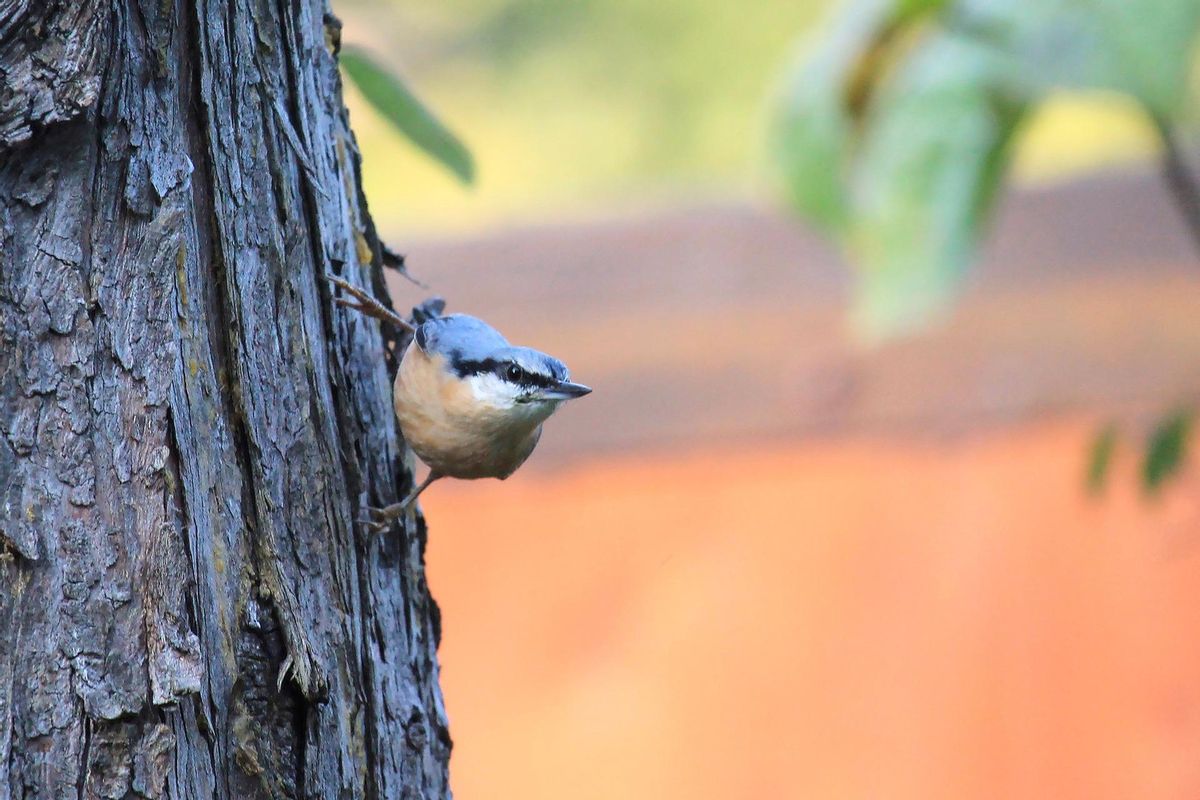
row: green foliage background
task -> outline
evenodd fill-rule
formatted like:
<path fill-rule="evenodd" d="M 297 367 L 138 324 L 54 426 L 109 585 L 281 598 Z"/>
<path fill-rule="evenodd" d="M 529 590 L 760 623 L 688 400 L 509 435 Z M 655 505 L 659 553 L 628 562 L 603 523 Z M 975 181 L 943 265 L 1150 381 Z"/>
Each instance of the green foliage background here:
<path fill-rule="evenodd" d="M 1126 97 L 1154 128 L 1182 127 L 1194 103 L 1190 83 L 1200 23 L 1200 1 L 1188 0 L 848 0 L 802 54 L 779 101 L 772 147 L 796 210 L 840 240 L 858 270 L 857 317 L 860 329 L 871 335 L 886 335 L 914 327 L 945 305 L 973 257 L 994 200 L 1008 171 L 1014 141 L 1038 106 L 1059 92 L 1107 92 Z"/>
<path fill-rule="evenodd" d="M 460 230 L 515 221 L 537 223 L 660 205 L 757 196 L 769 203 L 777 195 L 763 145 L 770 108 L 801 43 L 817 32 L 835 4 L 825 0 L 526 0 L 338 0 L 334 8 L 344 21 L 344 41 L 364 46 L 404 77 L 411 90 L 470 148 L 479 171 L 469 192 L 451 175 L 418 152 L 351 89 L 352 119 L 366 163 L 365 180 L 373 211 L 385 232 Z M 1113 161 L 1144 157 L 1153 151 L 1153 133 L 1120 94 L 1096 94 L 1051 101 L 1029 120 L 1017 154 L 1016 175 L 1039 180 Z"/>
<path fill-rule="evenodd" d="M 468 194 L 423 158 L 410 158 L 411 148 L 351 92 L 353 122 L 367 162 L 366 189 L 383 227 L 463 228 L 503 219 L 541 220 L 550 208 L 558 216 L 744 190 L 756 159 L 761 157 L 766 98 L 799 32 L 810 27 L 826 8 L 823 2 L 763 0 L 747 3 L 670 0 L 350 0 L 335 5 L 344 22 L 344 40 L 364 45 L 402 73 L 410 87 L 471 150 L 479 167 L 477 186 Z"/>
<path fill-rule="evenodd" d="M 858 274 L 855 318 L 867 336 L 884 336 L 922 324 L 949 303 L 986 230 L 990 209 L 1006 179 L 1037 180 L 1158 153 L 1162 127 L 1194 131 L 1199 97 L 1195 57 L 1200 1 L 1176 0 L 760 0 L 750 3 L 697 0 L 345 0 L 336 7 L 346 22 L 343 64 L 373 212 L 387 236 L 514 222 L 560 222 L 576 216 L 698 201 L 784 194 L 808 221 L 839 241 Z M 1187 437 L 1186 415 L 1167 417 L 1146 446 L 1145 486 L 1152 489 L 1179 464 Z M 1089 469 L 1089 486 L 1101 489 L 1118 437 L 1115 428 L 1098 433 Z"/>

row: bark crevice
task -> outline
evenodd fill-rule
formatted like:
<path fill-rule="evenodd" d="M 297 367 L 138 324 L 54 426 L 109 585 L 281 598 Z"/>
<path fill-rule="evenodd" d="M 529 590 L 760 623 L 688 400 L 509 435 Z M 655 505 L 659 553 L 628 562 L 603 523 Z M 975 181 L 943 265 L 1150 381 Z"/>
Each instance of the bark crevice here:
<path fill-rule="evenodd" d="M 17 12 L 0 18 L 0 766 L 0 799 L 78 797 L 271 798 L 447 797 L 449 742 L 437 679 L 438 616 L 425 580 L 423 523 L 390 542 L 367 538 L 353 523 L 363 504 L 394 500 L 411 481 L 391 407 L 386 344 L 379 328 L 335 309 L 322 276 L 332 271 L 381 287 L 379 245 L 360 189 L 360 168 L 341 97 L 329 11 L 321 2 L 124 0 L 120 4 L 0 1 Z M 295 671 L 279 686 L 285 663 Z"/>

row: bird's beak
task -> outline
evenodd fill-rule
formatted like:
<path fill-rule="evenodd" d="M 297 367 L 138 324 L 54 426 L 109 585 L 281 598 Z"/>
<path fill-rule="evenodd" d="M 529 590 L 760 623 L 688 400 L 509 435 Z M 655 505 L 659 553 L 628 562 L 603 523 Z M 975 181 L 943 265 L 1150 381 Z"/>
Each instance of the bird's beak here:
<path fill-rule="evenodd" d="M 587 386 L 567 381 L 561 381 L 554 386 L 544 389 L 541 393 L 541 398 L 548 400 L 567 400 L 585 396 L 593 390 Z"/>

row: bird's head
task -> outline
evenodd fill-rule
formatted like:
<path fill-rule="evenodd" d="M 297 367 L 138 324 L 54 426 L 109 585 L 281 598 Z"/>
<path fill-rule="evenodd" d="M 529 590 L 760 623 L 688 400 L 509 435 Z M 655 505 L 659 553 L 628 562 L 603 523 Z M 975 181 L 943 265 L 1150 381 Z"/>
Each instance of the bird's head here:
<path fill-rule="evenodd" d="M 418 327 L 415 343 L 427 354 L 439 356 L 449 379 L 466 383 L 476 401 L 505 414 L 540 421 L 550 416 L 561 403 L 591 393 L 589 387 L 571 381 L 566 367 L 560 360 L 532 348 L 512 346 L 494 329 L 475 317 L 456 314 L 429 320 Z"/>

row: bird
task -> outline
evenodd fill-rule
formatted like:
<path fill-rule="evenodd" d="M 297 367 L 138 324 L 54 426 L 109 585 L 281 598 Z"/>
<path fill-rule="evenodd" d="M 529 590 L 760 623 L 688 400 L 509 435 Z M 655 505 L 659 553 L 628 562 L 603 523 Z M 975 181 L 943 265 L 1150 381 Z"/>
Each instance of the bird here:
<path fill-rule="evenodd" d="M 588 386 L 570 381 L 569 371 L 562 361 L 535 349 L 511 345 L 496 329 L 476 317 L 465 314 L 420 313 L 412 324 L 360 288 L 339 277 L 326 274 L 327 280 L 351 296 L 335 298 L 337 304 L 390 324 L 412 335 L 402 355 L 393 386 L 393 404 L 401 432 L 412 451 L 430 468 L 426 477 L 402 501 L 380 508 L 369 508 L 365 524 L 374 531 L 386 529 L 435 481 L 447 477 L 459 479 L 508 478 L 528 459 L 540 439 L 543 423 L 566 402 L 592 393 Z"/>

